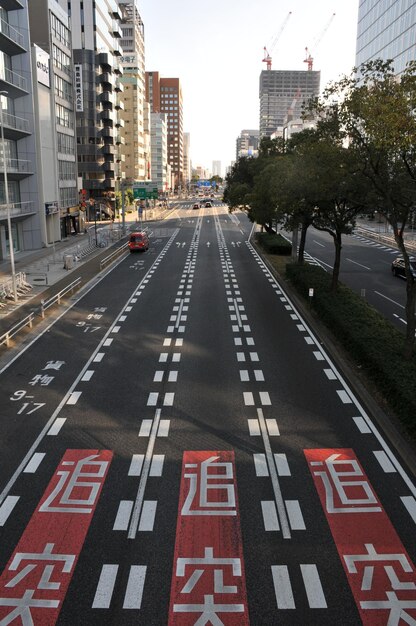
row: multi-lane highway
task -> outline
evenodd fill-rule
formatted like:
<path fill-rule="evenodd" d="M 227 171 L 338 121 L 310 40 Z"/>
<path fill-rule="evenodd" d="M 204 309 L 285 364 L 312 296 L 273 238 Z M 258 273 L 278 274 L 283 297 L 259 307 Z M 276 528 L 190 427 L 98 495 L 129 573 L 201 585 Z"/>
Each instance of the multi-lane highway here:
<path fill-rule="evenodd" d="M 405 317 L 406 283 L 402 277 L 394 277 L 391 270 L 392 261 L 401 255 L 395 246 L 377 241 L 357 232 L 349 236 L 343 235 L 340 280 L 365 298 L 367 302 L 378 310 L 390 321 L 404 332 L 406 322 Z M 309 262 L 315 260 L 327 271 L 332 272 L 334 260 L 334 246 L 332 237 L 327 233 L 311 228 L 308 230 L 306 250 L 310 257 Z"/>
<path fill-rule="evenodd" d="M 416 479 L 381 431 L 330 355 L 248 241 L 252 226 L 243 213 L 228 214 L 226 206 L 195 210 L 186 202 L 171 213 L 169 219 L 150 228 L 150 250 L 143 254 L 126 254 L 103 278 L 71 300 L 70 307 L 8 366 L 0 372 L 0 624 L 131 625 L 156 626 L 191 625 L 396 625 L 416 623 Z"/>

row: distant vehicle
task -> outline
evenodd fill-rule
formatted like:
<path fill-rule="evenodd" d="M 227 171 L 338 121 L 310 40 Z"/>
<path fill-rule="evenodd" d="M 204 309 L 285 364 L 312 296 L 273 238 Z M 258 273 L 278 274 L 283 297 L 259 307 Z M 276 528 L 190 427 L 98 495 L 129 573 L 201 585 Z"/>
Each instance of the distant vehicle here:
<path fill-rule="evenodd" d="M 139 232 L 134 232 L 130 234 L 128 245 L 130 252 L 132 253 L 136 251 L 144 251 L 148 250 L 149 246 L 149 240 L 146 232 L 142 231 L 137 231 Z"/>
<path fill-rule="evenodd" d="M 392 263 L 391 269 L 394 276 L 400 276 L 406 278 L 405 269 L 404 259 L 401 257 L 397 257 L 399 258 L 394 259 Z M 410 258 L 410 268 L 412 276 L 415 281 L 416 277 L 416 259 Z"/>
<path fill-rule="evenodd" d="M 204 206 L 206 207 L 204 208 L 208 208 L 212 207 L 212 204 L 210 200 L 206 200 Z"/>
<path fill-rule="evenodd" d="M 194 203 L 193 208 L 194 209 L 198 209 L 200 208 L 200 204 L 199 203 Z"/>

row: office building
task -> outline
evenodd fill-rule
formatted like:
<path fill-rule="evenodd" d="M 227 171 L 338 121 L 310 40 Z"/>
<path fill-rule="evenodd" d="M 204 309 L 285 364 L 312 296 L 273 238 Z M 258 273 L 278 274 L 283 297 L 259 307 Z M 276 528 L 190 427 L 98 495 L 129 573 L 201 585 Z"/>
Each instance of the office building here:
<path fill-rule="evenodd" d="M 416 4 L 414 0 L 360 0 L 359 6 L 356 54 L 356 66 L 360 66 L 362 63 L 379 58 L 384 60 L 393 59 L 395 74 L 400 74 L 405 68 L 408 61 L 416 60 Z"/>
<path fill-rule="evenodd" d="M 236 141 L 236 159 L 249 156 L 254 157 L 258 157 L 259 141 L 259 134 L 260 134 L 258 130 L 242 130 L 239 136 Z"/>
<path fill-rule="evenodd" d="M 221 161 L 216 160 L 212 162 L 212 175 L 215 176 L 221 177 L 221 172 L 222 170 L 221 165 Z"/>
<path fill-rule="evenodd" d="M 168 178 L 167 163 L 167 127 L 166 114 L 160 113 L 150 113 L 151 127 L 151 180 L 157 183 L 158 193 L 163 193 L 167 192 L 170 186 L 170 182 Z"/>
<path fill-rule="evenodd" d="M 309 98 L 319 95 L 320 85 L 320 72 L 311 70 L 303 71 L 265 70 L 260 73 L 260 138 L 267 137 L 283 126 L 289 114 L 295 119 L 301 117 L 302 106 Z"/>
<path fill-rule="evenodd" d="M 35 105 L 36 133 L 38 141 L 37 157 L 40 201 L 41 206 L 45 206 L 46 220 L 43 238 L 44 242 L 51 243 L 69 235 L 81 231 L 84 227 L 84 217 L 78 191 L 76 148 L 73 72 L 72 57 L 71 34 L 66 0 L 40 0 L 29 5 L 30 34 L 32 43 L 36 46 L 35 59 L 37 79 L 33 86 Z"/>
<path fill-rule="evenodd" d="M 168 163 L 171 165 L 174 183 L 173 191 L 180 191 L 184 185 L 183 137 L 183 104 L 181 84 L 179 78 L 161 78 L 158 72 L 146 72 L 146 96 L 151 108 L 151 112 L 157 112 L 166 113 L 167 119 L 168 141 Z"/>
<path fill-rule="evenodd" d="M 121 81 L 123 88 L 124 110 L 120 112 L 120 133 L 122 140 L 120 147 L 121 158 L 118 179 L 124 178 L 124 174 L 127 179 L 141 181 L 148 179 L 150 170 L 150 139 L 149 132 L 145 130 L 145 44 L 144 25 L 135 2 L 124 2 L 118 0 L 122 16 L 120 23 L 122 34 L 122 38 L 120 42 L 123 52 L 121 59 L 123 70 Z"/>
<path fill-rule="evenodd" d="M 2 133 L 4 138 L 1 142 L 0 153 L 0 259 L 10 258 L 11 244 L 14 252 L 39 248 L 43 245 L 40 211 L 37 180 L 36 138 L 34 132 L 34 113 L 32 87 L 33 79 L 32 51 L 30 50 L 28 0 L 0 0 L 1 33 L 0 42 L 0 97 Z M 10 233 L 7 207 L 8 200 Z M 7 180 L 7 194 L 5 184 Z"/>
<path fill-rule="evenodd" d="M 190 154 L 190 133 L 183 133 L 183 143 L 184 149 L 183 147 L 184 177 L 184 185 L 185 189 L 189 190 L 190 185 L 192 176 L 191 171 L 192 173 L 192 168 Z"/>
<path fill-rule="evenodd" d="M 120 78 L 122 71 L 120 60 L 122 49 L 119 42 L 122 35 L 120 24 L 121 12 L 115 0 L 67 0 L 71 20 L 76 99 L 75 104 L 78 165 L 78 172 L 85 198 L 101 203 L 109 214 L 113 214 L 117 155 L 121 137 L 118 125 L 118 113 L 122 108 Z"/>

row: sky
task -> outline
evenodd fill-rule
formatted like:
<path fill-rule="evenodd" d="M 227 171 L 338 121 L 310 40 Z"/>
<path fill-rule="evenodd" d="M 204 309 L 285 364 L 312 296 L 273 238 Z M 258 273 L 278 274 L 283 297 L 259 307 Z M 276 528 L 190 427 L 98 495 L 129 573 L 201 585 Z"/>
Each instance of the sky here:
<path fill-rule="evenodd" d="M 182 86 L 184 109 L 184 132 L 189 132 L 192 167 L 202 166 L 211 170 L 213 160 L 221 161 L 223 176 L 226 168 L 235 160 L 236 140 L 242 129 L 259 129 L 259 77 L 266 64 L 262 62 L 265 46 L 269 49 L 273 70 L 306 70 L 305 46 L 314 59 L 313 70 L 321 70 L 321 89 L 330 81 L 350 72 L 355 62 L 355 54 L 358 8 L 358 0 L 209 0 L 203 3 L 196 0 L 137 0 L 138 9 L 144 24 L 145 36 L 145 71 L 158 71 L 163 78 L 178 77 Z"/>

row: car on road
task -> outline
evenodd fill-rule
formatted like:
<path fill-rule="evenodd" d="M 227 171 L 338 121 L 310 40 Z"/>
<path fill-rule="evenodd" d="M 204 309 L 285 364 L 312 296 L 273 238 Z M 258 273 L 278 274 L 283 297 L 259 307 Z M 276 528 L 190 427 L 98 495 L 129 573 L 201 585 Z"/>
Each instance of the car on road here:
<path fill-rule="evenodd" d="M 405 265 L 403 257 L 398 257 L 393 260 L 391 268 L 393 275 L 396 276 L 406 277 L 405 272 Z M 416 259 L 412 258 L 408 261 L 410 261 L 410 269 L 412 276 L 415 281 L 416 277 Z"/>
<path fill-rule="evenodd" d="M 210 208 L 212 207 L 212 203 L 211 200 L 207 199 L 209 200 L 205 200 L 204 203 L 205 208 Z"/>
<path fill-rule="evenodd" d="M 199 203 L 194 203 L 193 208 L 195 210 L 196 210 L 200 208 L 200 204 Z"/>
<path fill-rule="evenodd" d="M 146 231 L 138 231 L 130 234 L 128 244 L 129 249 L 131 253 L 138 251 L 144 251 L 148 250 L 149 246 L 149 240 Z"/>

